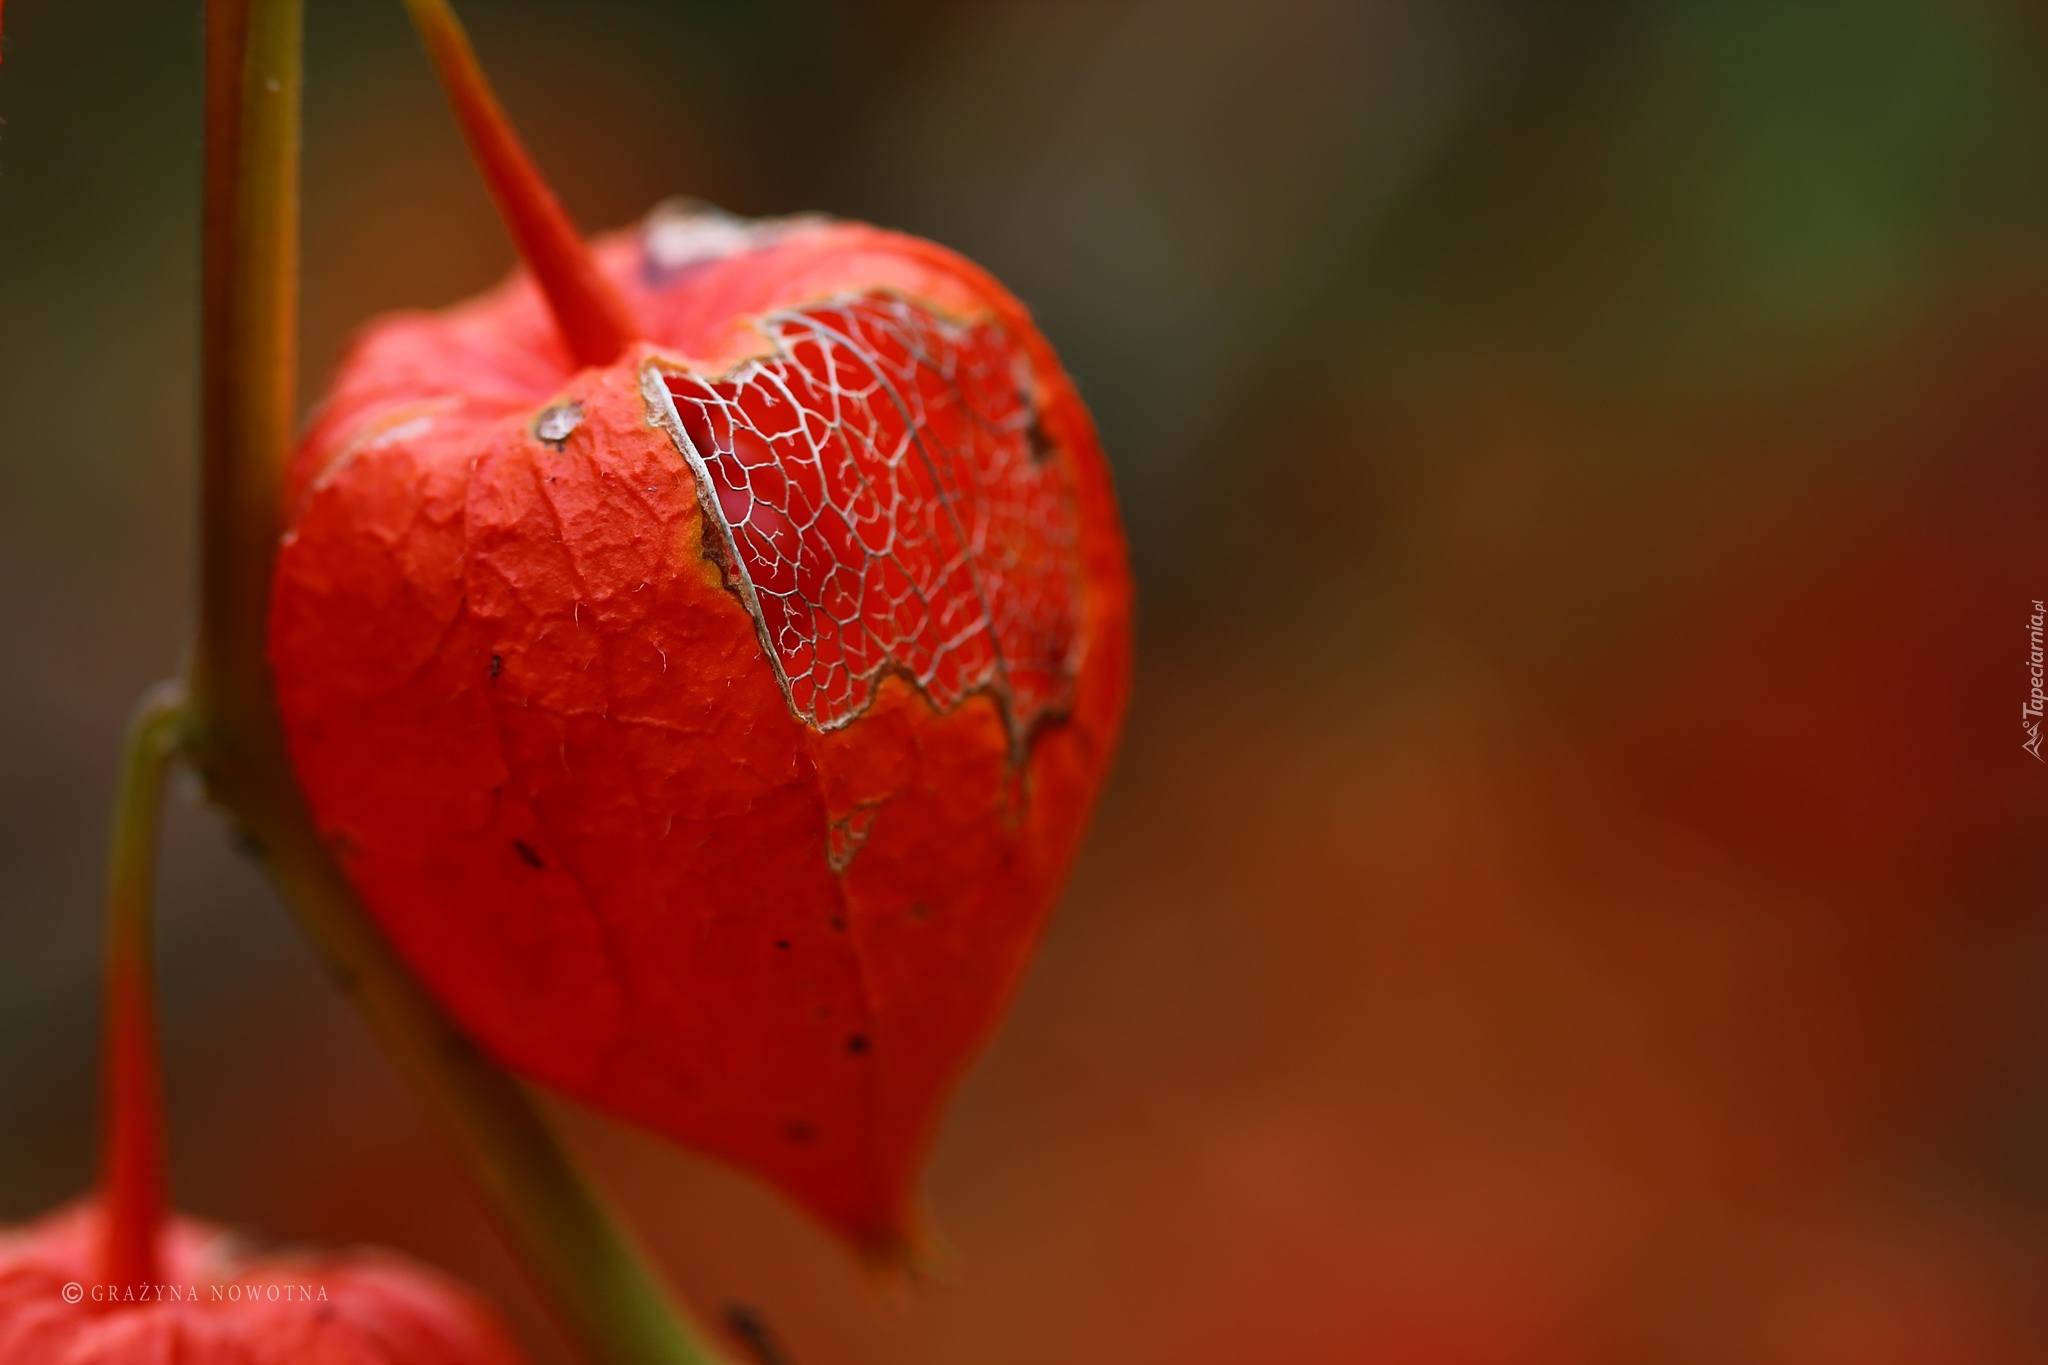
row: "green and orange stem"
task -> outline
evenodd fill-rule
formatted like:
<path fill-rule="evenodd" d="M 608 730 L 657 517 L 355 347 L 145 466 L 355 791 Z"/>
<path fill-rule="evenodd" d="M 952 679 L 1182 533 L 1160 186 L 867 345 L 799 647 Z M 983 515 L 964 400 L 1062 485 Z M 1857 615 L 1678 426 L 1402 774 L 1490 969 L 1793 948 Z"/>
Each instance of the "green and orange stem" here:
<path fill-rule="evenodd" d="M 126 1289 L 156 1282 L 157 1244 L 166 1209 L 163 1103 L 152 967 L 151 886 L 164 781 L 168 767 L 185 742 L 188 713 L 183 685 L 167 682 L 148 694 L 137 709 L 126 736 L 109 854 L 105 917 L 103 1131 L 101 1190 L 102 1230 L 99 1273 L 104 1284 Z"/>
<path fill-rule="evenodd" d="M 202 349 L 200 622 L 191 663 L 186 755 L 218 807 L 235 823 L 410 1087 L 572 1340 L 595 1365 L 714 1365 L 720 1359 L 559 1144 L 527 1090 L 478 1051 L 407 969 L 369 916 L 319 837 L 288 761 L 266 653 L 267 603 L 282 526 L 282 479 L 295 425 L 302 0 L 208 0 Z M 585 305 L 563 328 L 579 358 L 616 353 L 630 335 L 622 309 L 607 313 L 602 282 L 551 196 L 520 219 L 552 255 L 542 286 Z M 505 128 L 491 162 L 544 188 Z M 477 116 L 503 124 L 494 101 L 476 106 Z"/>
<path fill-rule="evenodd" d="M 617 359 L 640 334 L 627 305 L 598 270 L 585 242 L 525 150 L 484 75 L 462 25 L 446 0 L 404 0 L 475 160 L 521 258 L 539 284 L 571 355 L 581 367 L 606 366 Z"/>

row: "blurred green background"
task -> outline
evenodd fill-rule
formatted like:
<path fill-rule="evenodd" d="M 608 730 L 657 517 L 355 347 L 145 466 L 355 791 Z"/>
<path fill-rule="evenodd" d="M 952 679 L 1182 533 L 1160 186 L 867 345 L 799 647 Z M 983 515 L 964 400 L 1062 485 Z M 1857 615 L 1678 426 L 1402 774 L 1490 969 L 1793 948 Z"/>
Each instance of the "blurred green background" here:
<path fill-rule="evenodd" d="M 959 1253 L 951 1282 L 878 1306 L 845 1256 L 767 1194 L 699 1161 L 565 1108 L 564 1125 L 696 1304 L 758 1306 L 801 1363 L 1044 1361 L 1965 1365 L 2048 1360 L 2048 772 L 2021 751 L 2027 616 L 2048 566 L 2048 13 L 1993 0 L 870 0 L 475 0 L 467 17 L 507 103 L 582 224 L 610 228 L 681 191 L 751 214 L 820 208 L 931 235 L 986 263 L 1032 305 L 1098 413 L 1124 498 L 1142 587 L 1141 676 L 1126 747 L 1087 855 L 1013 1016 L 956 1105 L 929 1179 L 934 1212 Z M 200 44 L 198 2 L 11 0 L 0 87 L 0 1218 L 19 1220 L 84 1190 L 93 1168 L 97 873 L 118 731 L 132 698 L 175 666 L 189 617 Z M 418 1117 L 281 912 L 202 811 L 178 812 L 165 851 L 162 942 L 177 1197 L 186 1210 L 284 1238 L 403 1246 L 484 1286 L 550 1362 L 567 1356 Z M 352 326 L 381 309 L 452 302 L 502 277 L 511 255 L 396 5 L 310 4 L 304 363 L 310 398 Z"/>

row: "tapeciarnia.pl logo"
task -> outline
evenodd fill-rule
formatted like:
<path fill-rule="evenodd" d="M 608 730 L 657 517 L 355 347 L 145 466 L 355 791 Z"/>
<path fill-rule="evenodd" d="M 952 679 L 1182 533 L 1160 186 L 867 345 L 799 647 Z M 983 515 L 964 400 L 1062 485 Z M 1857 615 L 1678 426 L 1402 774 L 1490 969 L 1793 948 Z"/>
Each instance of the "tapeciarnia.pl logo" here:
<path fill-rule="evenodd" d="M 2047 762 L 2042 753 L 2042 721 L 2044 709 L 2048 709 L 2048 693 L 2044 693 L 2044 621 L 2048 621 L 2048 606 L 2039 598 L 2032 602 L 2033 611 L 2029 623 L 2030 648 L 2028 664 L 2031 681 L 2029 698 L 2023 706 L 2022 720 L 2026 738 L 2021 747 L 2038 761 Z"/>

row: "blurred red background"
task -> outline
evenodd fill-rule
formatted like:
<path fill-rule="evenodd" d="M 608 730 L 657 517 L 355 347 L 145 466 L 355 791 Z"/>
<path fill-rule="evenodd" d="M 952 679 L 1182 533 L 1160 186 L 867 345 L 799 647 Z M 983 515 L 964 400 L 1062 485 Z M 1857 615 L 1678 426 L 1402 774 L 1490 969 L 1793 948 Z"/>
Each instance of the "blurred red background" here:
<path fill-rule="evenodd" d="M 756 1187 L 566 1108 L 564 1126 L 697 1306 L 756 1305 L 802 1363 L 1018 1361 L 1981 1365 L 2048 1360 L 2048 771 L 2021 750 L 2027 618 L 2048 577 L 2048 27 L 2035 7 L 1992 0 L 1359 0 L 502 2 L 469 16 L 508 103 L 583 224 L 609 228 L 678 191 L 751 213 L 821 208 L 926 233 L 982 259 L 1032 304 L 1097 409 L 1124 494 L 1142 584 L 1141 676 L 1126 748 L 1088 853 L 1011 1020 L 964 1090 L 934 1160 L 930 1201 L 957 1254 L 948 1284 L 878 1299 L 842 1252 Z M 0 85 L 0 1218 L 25 1218 L 91 1179 L 97 871 L 116 737 L 132 696 L 175 666 L 189 611 L 199 6 L 13 3 Z M 566 1354 L 364 1032 L 209 815 L 183 810 L 167 841 L 162 935 L 177 1197 L 190 1211 L 288 1238 L 404 1246 L 483 1285 L 550 1361 Z M 305 319 L 309 395 L 353 325 L 378 309 L 447 303 L 494 281 L 511 257 L 396 6 L 313 3 L 309 58 Z"/>

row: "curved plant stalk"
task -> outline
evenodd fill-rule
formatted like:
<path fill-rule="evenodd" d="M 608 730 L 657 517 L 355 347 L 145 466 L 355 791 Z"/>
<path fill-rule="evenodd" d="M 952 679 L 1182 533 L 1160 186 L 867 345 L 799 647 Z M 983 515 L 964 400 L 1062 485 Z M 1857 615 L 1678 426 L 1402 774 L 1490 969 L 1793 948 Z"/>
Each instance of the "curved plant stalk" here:
<path fill-rule="evenodd" d="M 182 684 L 159 684 L 140 703 L 126 735 L 109 852 L 105 918 L 104 1079 L 100 1272 L 103 1283 L 125 1290 L 157 1282 L 157 1244 L 166 1206 L 163 1105 L 151 951 L 151 888 L 164 780 L 170 763 L 185 741 L 188 714 Z"/>
<path fill-rule="evenodd" d="M 361 906 L 314 829 L 287 759 L 265 649 L 268 597 L 281 524 L 281 479 L 294 421 L 302 0 L 208 0 L 205 222 L 204 229 L 200 624 L 191 670 L 189 757 L 214 801 L 238 829 L 365 1017 L 572 1338 L 596 1365 L 710 1365 L 720 1359 L 677 1307 L 639 1250 L 568 1159 L 524 1088 L 475 1049 L 410 974 Z"/>

